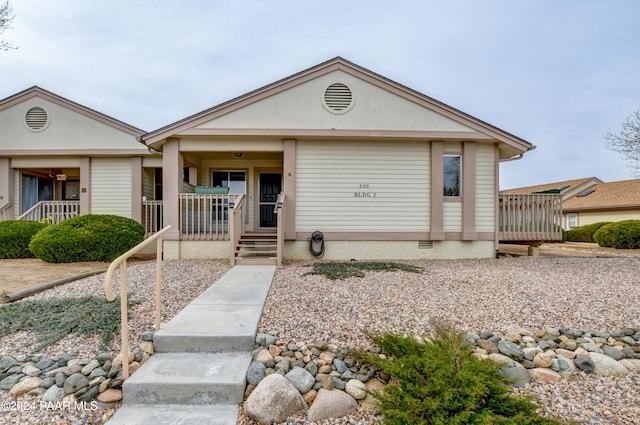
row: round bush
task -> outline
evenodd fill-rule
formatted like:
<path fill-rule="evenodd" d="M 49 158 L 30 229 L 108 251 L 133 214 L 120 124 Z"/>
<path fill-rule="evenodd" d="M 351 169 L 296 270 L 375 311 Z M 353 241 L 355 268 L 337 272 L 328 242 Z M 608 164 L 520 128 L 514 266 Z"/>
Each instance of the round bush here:
<path fill-rule="evenodd" d="M 602 227 L 612 222 L 598 222 L 592 224 L 576 227 L 571 229 L 566 232 L 566 240 L 570 242 L 585 242 L 590 243 L 595 242 L 592 235 Z"/>
<path fill-rule="evenodd" d="M 636 249 L 640 248 L 640 220 L 627 220 L 623 221 L 615 222 L 602 227 L 594 234 L 594 239 L 600 246 L 621 249 Z"/>
<path fill-rule="evenodd" d="M 33 236 L 41 230 L 45 228 L 48 224 L 33 221 L 19 220 L 10 220 L 0 222 L 0 259 L 28 258 L 35 256 L 29 249 L 29 244 Z"/>
<path fill-rule="evenodd" d="M 132 219 L 113 215 L 94 215 L 90 214 L 69 219 L 55 225 L 51 225 L 36 235 L 31 241 L 29 247 L 36 256 L 47 262 L 57 263 L 103 261 L 110 262 L 119 256 L 143 241 L 145 232 L 141 224 Z"/>

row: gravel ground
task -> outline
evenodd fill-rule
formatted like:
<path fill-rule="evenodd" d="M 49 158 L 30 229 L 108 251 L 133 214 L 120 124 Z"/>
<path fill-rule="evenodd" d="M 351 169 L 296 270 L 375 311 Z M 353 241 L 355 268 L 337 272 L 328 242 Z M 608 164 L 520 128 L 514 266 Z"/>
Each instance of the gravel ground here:
<path fill-rule="evenodd" d="M 279 330 L 283 340 L 303 343 L 326 342 L 352 348 L 371 345 L 363 331 L 374 333 L 391 332 L 416 335 L 429 334 L 429 318 L 442 318 L 464 331 L 504 333 L 514 323 L 535 332 L 544 325 L 589 328 L 605 331 L 628 326 L 640 328 L 640 288 L 637 283 L 640 272 L 640 258 L 581 258 L 521 257 L 483 260 L 404 262 L 424 267 L 424 274 L 397 272 L 368 272 L 366 277 L 332 281 L 317 275 L 301 276 L 310 269 L 301 263 L 288 265 L 276 274 L 263 314 L 260 331 Z M 588 424 L 640 424 L 640 374 L 633 373 L 624 378 L 603 378 L 581 374 L 577 381 L 551 385 L 534 384 L 518 392 L 533 396 L 547 414 Z M 351 417 L 331 424 L 368 424 L 372 418 Z M 253 423 L 243 416 L 243 423 Z"/>
<path fill-rule="evenodd" d="M 371 345 L 363 331 L 423 335 L 429 332 L 429 318 L 442 318 L 467 331 L 503 333 L 510 326 L 516 324 L 533 331 L 545 326 L 588 327 L 597 330 L 608 330 L 627 326 L 640 328 L 640 289 L 638 285 L 640 258 L 580 258 L 522 257 L 480 260 L 407 262 L 424 268 L 424 274 L 397 272 L 367 272 L 366 277 L 331 281 L 322 276 L 302 276 L 311 269 L 304 263 L 289 263 L 277 272 L 263 314 L 260 331 L 279 330 L 283 340 L 305 343 L 324 341 L 344 347 L 354 348 Z M 640 374 L 633 373 L 624 378 L 605 378 L 580 374 L 577 381 L 546 385 L 534 384 L 517 392 L 533 396 L 547 414 L 587 424 L 640 424 Z M 163 321 L 167 321 L 228 269 L 227 262 L 197 261 L 165 261 L 163 268 L 165 294 Z M 141 333 L 152 328 L 154 263 L 129 267 L 130 292 L 138 299 L 150 300 L 132 309 L 131 341 L 139 342 Z M 98 424 L 111 414 L 105 411 L 85 412 L 37 410 L 0 413 L 0 424 L 44 423 L 69 424 Z M 103 277 L 97 276 L 56 288 L 32 298 L 103 293 Z M 89 357 L 99 353 L 98 341 L 70 337 L 47 349 L 44 354 L 57 355 L 67 352 Z M 0 339 L 0 354 L 27 353 L 30 335 L 16 335 Z M 322 422 L 323 425 L 364 424 L 379 423 L 379 416 L 362 412 L 351 417 Z M 302 419 L 291 419 L 288 424 L 309 424 Z M 251 424 L 251 420 L 241 415 L 238 423 Z M 0 394 L 0 403 L 11 399 L 5 394 Z M 110 347 L 115 352 L 120 348 L 117 340 Z"/>
<path fill-rule="evenodd" d="M 161 309 L 162 316 L 161 322 L 166 323 L 191 301 L 230 269 L 228 261 L 194 260 L 181 261 L 164 261 L 162 269 L 163 301 Z M 21 410 L 15 403 L 10 410 L 5 403 L 14 400 L 5 392 L 0 392 L 0 424 L 47 424 L 66 425 L 103 424 L 113 413 L 113 409 L 103 410 L 75 410 L 67 407 L 55 408 L 40 406 L 39 399 L 28 396 L 19 397 Z M 140 344 L 142 332 L 153 330 L 155 318 L 155 261 L 128 265 L 128 291 L 130 298 L 143 301 L 131 309 L 131 318 L 129 322 L 129 334 L 130 348 Z M 57 287 L 25 299 L 26 300 L 56 297 L 72 297 L 89 295 L 104 296 L 104 273 Z M 46 348 L 41 352 L 46 356 L 56 357 L 69 352 L 79 358 L 92 358 L 101 352 L 99 337 L 87 338 L 69 336 Z M 37 336 L 23 332 L 0 338 L 0 354 L 18 355 L 30 353 Z M 120 350 L 120 339 L 119 334 L 111 343 L 108 351 L 116 355 Z M 114 281 L 114 293 L 118 297 L 120 284 L 118 272 Z"/>

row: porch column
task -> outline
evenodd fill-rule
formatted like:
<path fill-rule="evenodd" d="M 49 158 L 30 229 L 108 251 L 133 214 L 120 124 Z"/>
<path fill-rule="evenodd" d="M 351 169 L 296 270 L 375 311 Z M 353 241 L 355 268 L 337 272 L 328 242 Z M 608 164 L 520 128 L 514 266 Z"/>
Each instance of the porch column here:
<path fill-rule="evenodd" d="M 476 143 L 473 141 L 464 141 L 462 144 L 462 169 L 463 174 L 462 197 L 462 240 L 467 241 L 477 240 L 478 238 L 476 227 Z"/>
<path fill-rule="evenodd" d="M 283 187 L 285 195 L 284 215 L 285 213 L 284 233 L 285 239 L 292 240 L 296 240 L 296 219 L 295 215 L 296 195 L 296 139 L 284 139 L 283 154 Z"/>
<path fill-rule="evenodd" d="M 16 209 L 15 204 L 18 201 L 14 199 L 15 189 L 15 180 L 14 171 L 11 167 L 11 162 L 10 158 L 2 157 L 0 159 L 0 208 L 1 208 L 10 203 L 14 203 L 14 207 L 13 207 L 6 211 L 6 215 L 7 219 L 14 219 L 15 217 L 14 213 Z"/>
<path fill-rule="evenodd" d="M 142 175 L 142 157 L 131 157 L 132 175 L 132 214 L 131 218 L 141 223 L 142 223 L 142 194 L 143 190 Z"/>
<path fill-rule="evenodd" d="M 436 241 L 445 240 L 444 223 L 444 197 L 443 193 L 444 187 L 444 143 L 441 141 L 431 141 L 431 174 L 430 221 L 431 239 Z"/>
<path fill-rule="evenodd" d="M 164 213 L 163 220 L 164 226 L 171 225 L 172 227 L 164 236 L 164 240 L 179 240 L 180 233 L 179 230 L 179 201 L 178 197 L 183 179 L 183 159 L 179 149 L 179 139 L 170 139 L 163 145 L 163 154 L 162 158 L 163 170 L 163 209 Z"/>
<path fill-rule="evenodd" d="M 79 196 L 80 202 L 80 215 L 85 215 L 91 213 L 91 158 L 87 157 L 80 157 L 80 192 Z"/>

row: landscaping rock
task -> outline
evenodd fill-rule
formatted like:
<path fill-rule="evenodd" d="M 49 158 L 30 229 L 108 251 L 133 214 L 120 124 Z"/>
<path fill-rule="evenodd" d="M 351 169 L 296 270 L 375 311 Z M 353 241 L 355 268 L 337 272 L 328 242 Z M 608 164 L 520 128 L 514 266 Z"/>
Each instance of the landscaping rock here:
<path fill-rule="evenodd" d="M 252 385 L 257 385 L 265 378 L 266 366 L 262 362 L 258 361 L 253 361 L 250 365 L 247 372 L 247 382 Z"/>
<path fill-rule="evenodd" d="M 299 392 L 289 381 L 279 374 L 275 373 L 264 378 L 247 399 L 244 405 L 245 413 L 251 418 L 261 424 L 269 425 L 285 421 L 288 417 L 306 413 L 307 409 L 307 405 Z"/>
<path fill-rule="evenodd" d="M 623 376 L 629 373 L 628 369 L 625 368 L 621 363 L 606 355 L 598 353 L 594 352 L 590 353 L 590 357 L 595 365 L 594 374 L 604 376 Z"/>
<path fill-rule="evenodd" d="M 309 410 L 307 418 L 310 422 L 315 422 L 333 418 L 338 418 L 355 412 L 358 408 L 358 404 L 355 399 L 343 391 L 320 389 L 314 401 Z"/>
<path fill-rule="evenodd" d="M 294 367 L 291 371 L 286 374 L 285 377 L 301 394 L 305 394 L 312 389 L 315 382 L 315 377 L 311 373 L 304 369 L 300 367 Z"/>
<path fill-rule="evenodd" d="M 10 396 L 18 396 L 26 393 L 39 387 L 42 379 L 37 377 L 30 377 L 17 383 L 13 386 L 9 392 Z"/>
<path fill-rule="evenodd" d="M 346 384 L 345 389 L 346 393 L 353 397 L 356 400 L 360 400 L 365 399 L 367 395 L 366 390 L 367 389 L 366 384 L 356 379 L 350 379 Z"/>
<path fill-rule="evenodd" d="M 529 370 L 530 375 L 532 379 L 538 382 L 546 384 L 561 381 L 562 377 L 559 373 L 547 368 L 536 368 Z"/>
<path fill-rule="evenodd" d="M 42 397 L 42 400 L 46 402 L 55 402 L 61 400 L 65 395 L 65 390 L 57 385 L 52 385 L 54 386 L 49 387 Z"/>
<path fill-rule="evenodd" d="M 505 368 L 498 369 L 498 372 L 509 379 L 511 381 L 511 385 L 515 387 L 524 387 L 530 382 L 531 378 L 528 370 L 522 367 L 509 367 Z"/>

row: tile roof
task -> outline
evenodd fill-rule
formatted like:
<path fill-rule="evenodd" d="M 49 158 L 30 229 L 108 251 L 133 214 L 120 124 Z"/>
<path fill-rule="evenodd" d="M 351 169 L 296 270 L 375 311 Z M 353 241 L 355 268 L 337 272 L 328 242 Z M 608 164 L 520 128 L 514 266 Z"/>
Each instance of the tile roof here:
<path fill-rule="evenodd" d="M 612 209 L 627 208 L 640 208 L 640 179 L 597 184 L 584 191 L 579 193 L 575 196 L 563 201 L 563 210 L 567 211 L 584 210 Z M 591 190 L 594 191 L 585 196 L 580 196 L 581 193 L 585 193 Z"/>

